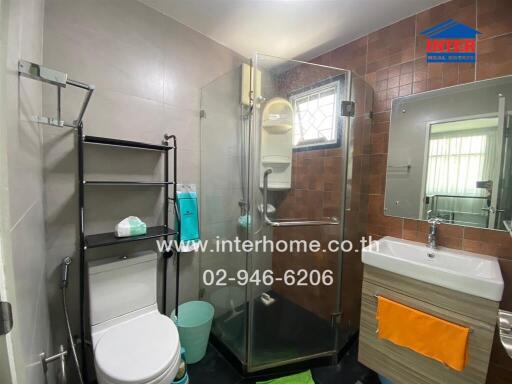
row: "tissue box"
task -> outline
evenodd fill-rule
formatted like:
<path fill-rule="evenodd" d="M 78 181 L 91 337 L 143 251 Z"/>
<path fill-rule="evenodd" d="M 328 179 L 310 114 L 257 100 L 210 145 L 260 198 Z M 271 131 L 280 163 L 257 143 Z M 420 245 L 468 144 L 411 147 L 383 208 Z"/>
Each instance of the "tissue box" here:
<path fill-rule="evenodd" d="M 117 224 L 115 228 L 115 233 L 116 237 L 127 237 L 140 235 L 144 235 L 147 231 L 147 227 L 145 223 L 137 217 L 131 216 L 126 218 Z"/>

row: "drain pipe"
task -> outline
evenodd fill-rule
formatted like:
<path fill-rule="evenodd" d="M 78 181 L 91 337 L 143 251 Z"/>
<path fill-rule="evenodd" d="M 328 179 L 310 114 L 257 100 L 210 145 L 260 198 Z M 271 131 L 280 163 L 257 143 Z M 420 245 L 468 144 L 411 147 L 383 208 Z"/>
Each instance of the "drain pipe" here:
<path fill-rule="evenodd" d="M 60 285 L 62 293 L 62 299 L 65 318 L 66 325 L 70 347 L 80 383 L 84 384 L 79 362 L 78 359 L 73 336 L 71 330 L 68 312 L 67 307 L 66 295 L 66 291 L 68 283 L 69 266 L 73 260 L 69 257 L 64 258 L 62 263 L 61 278 L 61 283 Z"/>

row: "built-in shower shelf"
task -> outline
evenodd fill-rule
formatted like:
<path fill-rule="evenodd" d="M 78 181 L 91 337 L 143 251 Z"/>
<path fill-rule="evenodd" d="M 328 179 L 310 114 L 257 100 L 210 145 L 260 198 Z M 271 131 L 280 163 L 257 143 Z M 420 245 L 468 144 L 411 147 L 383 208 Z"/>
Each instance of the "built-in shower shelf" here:
<path fill-rule="evenodd" d="M 170 146 L 151 144 L 140 142 L 132 141 L 110 138 L 103 137 L 91 136 L 86 135 L 83 140 L 85 143 L 103 145 L 125 147 L 143 149 L 153 150 L 166 151 L 174 148 Z"/>
<path fill-rule="evenodd" d="M 116 237 L 114 232 L 104 233 L 85 236 L 85 248 L 88 249 L 100 247 L 126 243 L 168 236 L 176 235 L 178 231 L 162 226 L 156 226 L 147 228 L 147 233 L 143 235 L 126 237 Z"/>
<path fill-rule="evenodd" d="M 84 185 L 97 186 L 162 186 L 171 185 L 175 183 L 171 181 L 169 182 L 147 182 L 125 181 L 100 181 L 94 180 L 96 181 L 83 181 Z"/>
<path fill-rule="evenodd" d="M 293 126 L 289 123 L 282 123 L 264 122 L 262 125 L 264 129 L 271 133 L 277 134 L 281 133 L 285 133 L 291 130 Z"/>
<path fill-rule="evenodd" d="M 267 164 L 289 164 L 292 162 L 290 157 L 284 156 L 280 156 L 274 155 L 276 156 L 266 156 L 262 157 L 262 163 Z"/>

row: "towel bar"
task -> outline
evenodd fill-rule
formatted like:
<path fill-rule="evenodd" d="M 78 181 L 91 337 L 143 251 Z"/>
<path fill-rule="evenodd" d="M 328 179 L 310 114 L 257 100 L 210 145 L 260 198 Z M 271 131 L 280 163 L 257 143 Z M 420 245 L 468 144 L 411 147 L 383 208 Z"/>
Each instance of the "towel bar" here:
<path fill-rule="evenodd" d="M 263 177 L 263 205 L 262 203 L 263 211 L 263 216 L 265 223 L 273 227 L 286 227 L 309 226 L 340 225 L 340 221 L 336 218 L 328 218 L 328 220 L 291 220 L 287 219 L 283 220 L 271 220 L 268 216 L 268 176 L 272 173 L 272 169 L 270 168 L 265 171 Z"/>

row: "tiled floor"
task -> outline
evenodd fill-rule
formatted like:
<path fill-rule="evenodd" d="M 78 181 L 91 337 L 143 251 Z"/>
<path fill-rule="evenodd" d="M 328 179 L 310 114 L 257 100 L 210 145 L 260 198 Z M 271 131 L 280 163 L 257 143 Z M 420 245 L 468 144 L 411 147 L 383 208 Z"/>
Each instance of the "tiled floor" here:
<path fill-rule="evenodd" d="M 324 367 L 318 367 L 312 369 L 313 376 L 316 384 L 378 384 L 379 382 L 374 373 L 362 365 L 357 362 L 357 343 L 352 347 L 337 365 Z M 206 356 L 198 363 L 189 366 L 190 384 L 252 384 L 256 382 L 254 379 L 244 379 L 228 362 L 212 345 L 209 345 Z"/>
<path fill-rule="evenodd" d="M 335 338 L 339 337 L 338 346 L 346 346 L 355 334 L 356 330 L 352 329 L 336 332 L 329 321 L 308 310 L 276 292 L 272 290 L 267 292 L 275 301 L 270 305 L 266 305 L 258 298 L 254 300 L 253 313 L 253 327 L 252 334 L 257 336 L 253 337 L 252 354 L 252 364 L 257 367 L 277 361 L 289 361 L 303 355 L 315 355 L 332 348 Z M 214 320 L 213 333 L 231 350 L 238 356 L 243 356 L 245 352 L 244 336 L 246 331 L 245 323 L 246 321 L 245 304 L 236 309 L 236 316 L 230 312 Z"/>

